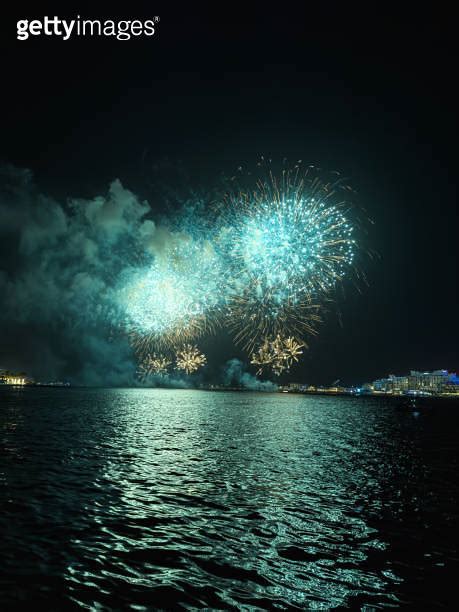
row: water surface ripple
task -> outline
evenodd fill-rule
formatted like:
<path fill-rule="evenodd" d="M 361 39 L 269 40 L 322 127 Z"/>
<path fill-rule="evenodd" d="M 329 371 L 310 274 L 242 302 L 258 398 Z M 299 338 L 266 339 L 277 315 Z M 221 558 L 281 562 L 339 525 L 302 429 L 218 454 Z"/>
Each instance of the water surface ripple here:
<path fill-rule="evenodd" d="M 451 533 L 457 525 L 457 408 L 427 405 L 415 412 L 401 409 L 383 400 L 265 394 L 137 389 L 0 389 L 0 562 L 0 604 L 2 609 L 44 606 L 47 610 L 78 609 L 325 609 L 345 607 L 356 609 L 409 606 L 425 609 L 448 604 L 458 560 Z"/>

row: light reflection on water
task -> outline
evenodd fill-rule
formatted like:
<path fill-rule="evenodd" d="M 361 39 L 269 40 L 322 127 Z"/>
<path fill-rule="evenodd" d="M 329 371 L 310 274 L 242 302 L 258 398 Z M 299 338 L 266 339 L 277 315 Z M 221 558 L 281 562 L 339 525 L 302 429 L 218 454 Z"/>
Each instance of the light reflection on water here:
<path fill-rule="evenodd" d="M 1 602 L 10 605 L 43 601 L 50 607 L 77 606 L 147 609 L 158 607 L 267 609 L 396 606 L 406 603 L 424 605 L 429 595 L 432 605 L 446 601 L 444 592 L 431 593 L 423 585 L 425 576 L 445 587 L 451 579 L 451 565 L 456 557 L 448 530 L 457 522 L 456 412 L 444 408 L 422 409 L 417 417 L 376 399 L 311 397 L 276 394 L 219 393 L 180 390 L 24 389 L 0 392 L 1 457 L 0 462 L 2 555 Z"/>

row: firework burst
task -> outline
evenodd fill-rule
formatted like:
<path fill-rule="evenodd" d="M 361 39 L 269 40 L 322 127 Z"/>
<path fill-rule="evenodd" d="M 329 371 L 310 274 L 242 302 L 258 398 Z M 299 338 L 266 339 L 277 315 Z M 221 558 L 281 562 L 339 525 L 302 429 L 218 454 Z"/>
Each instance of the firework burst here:
<path fill-rule="evenodd" d="M 343 191 L 340 183 L 321 182 L 311 168 L 303 172 L 299 165 L 294 171 L 283 171 L 279 179 L 270 172 L 267 180 L 259 180 L 252 190 L 230 193 L 223 218 L 219 247 L 223 250 L 229 263 L 227 277 L 230 298 L 228 325 L 233 330 L 236 342 L 251 350 L 262 337 L 280 334 L 300 337 L 312 333 L 319 319 L 318 312 L 320 306 L 353 265 L 355 246 L 352 226 L 347 218 L 346 201 L 340 197 Z"/>
<path fill-rule="evenodd" d="M 143 360 L 140 365 L 139 370 L 140 378 L 144 379 L 151 375 L 156 375 L 165 376 L 168 372 L 168 370 L 172 363 L 168 358 L 162 355 L 158 355 L 154 354 L 152 355 L 148 354 Z"/>
<path fill-rule="evenodd" d="M 153 347 L 162 350 L 173 350 L 185 342 L 189 342 L 214 329 L 215 323 L 215 316 L 221 306 L 222 296 L 219 286 L 221 277 L 220 264 L 208 242 L 197 243 L 190 240 L 181 240 L 164 249 L 160 257 L 156 257 L 149 266 L 133 274 L 122 290 L 122 299 L 125 305 L 126 315 L 126 325 L 132 342 L 140 356 L 145 356 Z"/>
<path fill-rule="evenodd" d="M 258 366 L 257 375 L 261 375 L 264 370 L 272 370 L 273 373 L 278 376 L 284 372 L 289 370 L 293 364 L 298 361 L 303 352 L 305 344 L 292 337 L 283 337 L 279 334 L 274 338 L 270 338 L 266 337 L 256 351 L 251 354 L 251 364 Z"/>
<path fill-rule="evenodd" d="M 207 360 L 205 355 L 200 352 L 196 345 L 187 344 L 177 352 L 176 361 L 176 365 L 177 369 L 185 371 L 186 374 L 191 374 L 206 364 Z"/>

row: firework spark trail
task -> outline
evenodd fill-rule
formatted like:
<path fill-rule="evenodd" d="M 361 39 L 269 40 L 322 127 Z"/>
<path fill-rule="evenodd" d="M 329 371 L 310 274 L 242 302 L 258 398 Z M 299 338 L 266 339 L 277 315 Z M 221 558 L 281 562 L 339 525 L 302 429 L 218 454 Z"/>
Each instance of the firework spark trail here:
<path fill-rule="evenodd" d="M 177 369 L 185 371 L 188 375 L 196 371 L 207 363 L 206 356 L 200 352 L 196 345 L 187 344 L 177 352 L 176 361 Z"/>
<path fill-rule="evenodd" d="M 281 305 L 273 304 L 270 294 L 257 297 L 249 290 L 240 296 L 233 296 L 227 311 L 226 324 L 233 333 L 236 344 L 243 344 L 244 348 L 251 352 L 256 344 L 267 336 L 275 336 L 279 334 L 301 337 L 305 335 L 316 335 L 315 326 L 321 322 L 320 305 L 312 302 L 311 298 L 305 296 L 301 303 L 294 304 L 287 302 Z"/>

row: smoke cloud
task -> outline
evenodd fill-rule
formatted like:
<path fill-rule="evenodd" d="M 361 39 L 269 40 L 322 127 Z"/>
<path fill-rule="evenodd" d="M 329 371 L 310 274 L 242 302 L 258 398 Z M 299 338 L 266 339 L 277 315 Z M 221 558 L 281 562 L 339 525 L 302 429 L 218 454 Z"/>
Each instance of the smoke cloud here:
<path fill-rule="evenodd" d="M 157 229 L 153 221 L 146 218 L 150 210 L 149 204 L 141 201 L 117 180 L 111 184 L 106 194 L 89 200 L 76 199 L 61 203 L 37 191 L 29 171 L 10 167 L 0 168 L 0 367 L 20 369 L 42 380 L 61 379 L 77 384 L 96 385 L 127 385 L 135 383 L 135 360 L 129 343 L 117 324 L 122 314 L 118 310 L 115 292 L 116 280 L 123 271 L 138 239 L 154 247 Z M 165 239 L 160 232 L 159 243 Z"/>
<path fill-rule="evenodd" d="M 228 361 L 225 365 L 223 373 L 223 383 L 228 386 L 240 386 L 248 390 L 257 391 L 272 392 L 277 391 L 278 388 L 276 384 L 270 381 L 261 381 L 246 371 L 243 362 L 235 358 Z"/>

